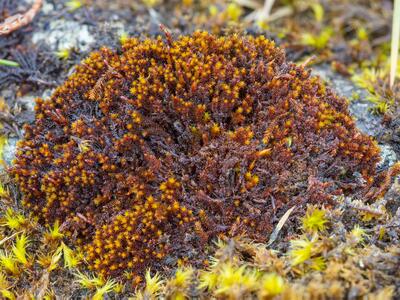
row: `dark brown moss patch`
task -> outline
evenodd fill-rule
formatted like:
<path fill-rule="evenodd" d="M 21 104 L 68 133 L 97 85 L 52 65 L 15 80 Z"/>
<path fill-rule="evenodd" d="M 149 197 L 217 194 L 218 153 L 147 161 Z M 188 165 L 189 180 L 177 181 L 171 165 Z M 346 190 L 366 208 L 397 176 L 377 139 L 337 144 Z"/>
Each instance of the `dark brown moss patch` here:
<path fill-rule="evenodd" d="M 49 100 L 37 100 L 35 125 L 26 127 L 25 139 L 20 142 L 15 164 L 11 172 L 17 181 L 23 194 L 23 203 L 45 223 L 59 221 L 75 241 L 83 245 L 92 268 L 104 275 L 118 275 L 127 270 L 141 274 L 146 267 L 158 268 L 182 258 L 198 264 L 204 256 L 206 243 L 218 235 L 237 235 L 243 233 L 256 240 L 264 241 L 271 230 L 274 215 L 295 204 L 331 202 L 333 195 L 354 192 L 373 182 L 376 163 L 379 159 L 378 148 L 372 140 L 358 131 L 348 112 L 345 100 L 338 97 L 317 78 L 311 77 L 309 71 L 286 61 L 284 52 L 263 37 L 240 36 L 216 37 L 204 32 L 198 32 L 164 44 L 162 39 L 140 41 L 136 39 L 127 40 L 120 53 L 104 48 L 90 55 L 67 81 L 57 89 Z"/>

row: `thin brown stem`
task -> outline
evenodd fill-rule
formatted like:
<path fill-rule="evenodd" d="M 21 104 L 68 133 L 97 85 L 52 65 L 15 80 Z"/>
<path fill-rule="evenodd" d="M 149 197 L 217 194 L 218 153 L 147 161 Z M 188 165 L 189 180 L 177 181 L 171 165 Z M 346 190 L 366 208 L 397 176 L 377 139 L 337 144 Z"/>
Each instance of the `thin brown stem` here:
<path fill-rule="evenodd" d="M 27 25 L 32 22 L 32 21 L 39 11 L 42 5 L 43 1 L 44 0 L 35 0 L 34 4 L 32 6 L 26 13 L 22 14 L 17 14 L 7 18 L 4 22 L 0 24 L 0 36 L 3 35 L 7 35 Z"/>

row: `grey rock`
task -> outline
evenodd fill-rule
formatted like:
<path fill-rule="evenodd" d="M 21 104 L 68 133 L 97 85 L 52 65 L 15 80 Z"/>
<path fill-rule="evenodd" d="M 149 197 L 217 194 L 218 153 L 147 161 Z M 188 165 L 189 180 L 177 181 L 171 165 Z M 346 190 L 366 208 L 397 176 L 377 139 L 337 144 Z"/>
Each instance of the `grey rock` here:
<path fill-rule="evenodd" d="M 366 99 L 368 92 L 364 89 L 357 87 L 351 80 L 332 71 L 329 66 L 318 66 L 313 69 L 313 74 L 320 76 L 323 80 L 327 81 L 337 94 L 350 100 L 354 97 L 354 93 L 358 95 L 358 100 L 354 100 L 350 101 L 349 106 L 350 113 L 355 119 L 357 127 L 365 134 L 376 137 L 381 133 L 385 131 L 384 127 L 381 123 L 381 117 L 372 113 L 371 110 L 374 105 Z M 377 167 L 380 169 L 386 169 L 396 163 L 399 158 L 397 156 L 393 148 L 388 144 L 380 144 L 379 146 L 381 150 L 381 160 Z"/>
<path fill-rule="evenodd" d="M 391 146 L 387 144 L 381 144 L 379 146 L 381 150 L 381 158 L 382 158 L 379 164 L 378 163 L 378 168 L 386 168 L 391 166 L 395 164 L 398 160 L 396 153 L 392 147 L 393 146 Z"/>
<path fill-rule="evenodd" d="M 380 133 L 384 131 L 384 127 L 381 123 L 381 117 L 373 114 L 371 110 L 374 106 L 370 101 L 366 100 L 368 93 L 366 90 L 358 87 L 349 79 L 332 71 L 329 66 L 323 65 L 325 66 L 317 66 L 313 69 L 312 74 L 320 76 L 324 80 L 334 89 L 337 94 L 350 100 L 349 107 L 350 113 L 355 119 L 358 128 L 364 133 L 376 137 Z M 359 100 L 352 100 L 355 94 L 358 95 Z"/>
<path fill-rule="evenodd" d="M 25 106 L 27 110 L 33 111 L 35 106 L 35 102 L 36 96 L 29 94 L 18 98 L 18 102 L 19 102 Z"/>
<path fill-rule="evenodd" d="M 48 2 L 49 1 L 44 1 L 42 6 L 41 9 L 41 10 L 44 15 L 48 15 L 52 12 L 54 11 L 54 6 L 53 4 Z"/>
<path fill-rule="evenodd" d="M 19 139 L 16 137 L 10 137 L 7 142 L 3 149 L 3 158 L 4 162 L 8 165 L 10 165 L 12 161 L 15 157 L 16 148 L 16 144 Z M 0 170 L 4 168 L 2 167 L 4 166 L 0 165 Z"/>
<path fill-rule="evenodd" d="M 68 20 L 62 19 L 54 19 L 49 22 L 48 28 L 35 32 L 32 37 L 32 42 L 37 44 L 46 43 L 53 51 L 57 51 L 60 49 L 67 49 L 73 47 L 78 49 L 83 52 L 89 50 L 91 44 L 95 42 L 93 35 L 91 34 L 87 25 L 81 24 L 75 21 Z"/>

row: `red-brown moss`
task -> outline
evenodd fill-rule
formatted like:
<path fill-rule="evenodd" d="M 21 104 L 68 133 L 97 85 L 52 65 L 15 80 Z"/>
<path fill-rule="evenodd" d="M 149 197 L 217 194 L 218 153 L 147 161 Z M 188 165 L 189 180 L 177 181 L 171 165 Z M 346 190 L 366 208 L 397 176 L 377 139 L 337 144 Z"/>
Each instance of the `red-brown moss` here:
<path fill-rule="evenodd" d="M 331 202 L 334 195 L 358 191 L 372 183 L 376 164 L 379 159 L 378 148 L 369 137 L 360 133 L 348 113 L 346 101 L 336 95 L 308 70 L 286 61 L 284 52 L 264 37 L 240 36 L 215 37 L 203 31 L 173 41 L 129 39 L 118 53 L 106 48 L 94 53 L 77 67 L 73 75 L 46 100 L 37 100 L 35 124 L 26 127 L 25 139 L 20 142 L 16 160 L 11 172 L 19 184 L 23 197 L 23 203 L 45 223 L 60 222 L 74 240 L 83 245 L 92 268 L 104 275 L 117 275 L 127 271 L 140 273 L 149 266 L 156 268 L 175 263 L 179 257 L 199 262 L 206 255 L 204 243 L 219 235 L 235 235 L 244 233 L 258 241 L 266 240 L 275 216 L 295 204 Z"/>

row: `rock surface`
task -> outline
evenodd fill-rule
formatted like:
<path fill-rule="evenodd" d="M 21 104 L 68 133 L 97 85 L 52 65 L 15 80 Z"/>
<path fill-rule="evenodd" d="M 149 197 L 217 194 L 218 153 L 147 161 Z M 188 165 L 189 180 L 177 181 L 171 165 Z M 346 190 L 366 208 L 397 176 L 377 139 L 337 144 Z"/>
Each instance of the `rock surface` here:
<path fill-rule="evenodd" d="M 376 137 L 385 130 L 385 129 L 381 122 L 382 118 L 379 116 L 372 113 L 371 111 L 374 105 L 370 101 L 365 100 L 368 94 L 369 93 L 365 90 L 356 86 L 352 81 L 345 77 L 333 72 L 329 66 L 316 66 L 313 70 L 313 74 L 319 76 L 327 82 L 339 95 L 347 98 L 350 102 L 349 104 L 350 114 L 355 118 L 357 126 L 362 132 L 371 136 Z M 391 145 L 387 144 L 380 144 L 382 160 L 378 166 L 381 169 L 385 169 L 391 166 L 399 159 Z M 352 100 L 356 94 L 358 99 L 359 100 Z"/>
<path fill-rule="evenodd" d="M 351 101 L 349 107 L 352 116 L 356 119 L 356 123 L 358 127 L 362 132 L 372 136 L 377 137 L 379 133 L 383 131 L 384 127 L 381 123 L 381 117 L 370 113 L 374 105 L 369 101 L 365 100 L 368 94 L 369 93 L 365 90 L 356 86 L 352 81 L 345 77 L 333 72 L 329 66 L 318 66 L 313 69 L 313 74 L 319 76 L 323 79 L 328 82 L 331 87 L 341 96 L 345 97 Z M 352 100 L 356 94 L 360 100 Z"/>

